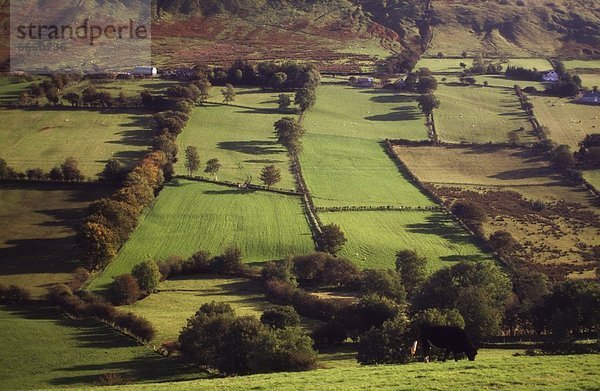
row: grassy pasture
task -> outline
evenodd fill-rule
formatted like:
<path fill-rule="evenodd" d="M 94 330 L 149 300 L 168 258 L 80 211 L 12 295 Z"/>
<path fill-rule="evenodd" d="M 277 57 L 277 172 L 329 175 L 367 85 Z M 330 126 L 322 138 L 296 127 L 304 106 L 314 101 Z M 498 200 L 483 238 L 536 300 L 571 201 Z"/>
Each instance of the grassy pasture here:
<path fill-rule="evenodd" d="M 344 232 L 348 240 L 340 255 L 351 259 L 363 268 L 395 268 L 395 252 L 405 249 L 414 250 L 429 260 L 428 266 L 430 270 L 436 270 L 462 260 L 483 260 L 491 258 L 483 253 L 473 244 L 471 237 L 455 224 L 453 220 L 443 213 L 418 211 L 412 212 L 395 212 L 389 211 L 379 212 L 366 211 L 362 212 L 344 212 L 320 213 L 321 218 L 325 224 L 332 223 L 338 224 Z"/>
<path fill-rule="evenodd" d="M 425 126 L 425 119 L 419 109 L 414 95 L 375 89 L 349 87 L 346 80 L 323 78 L 323 84 L 317 89 L 317 102 L 314 108 L 307 113 L 304 119 L 304 126 L 308 134 L 322 134 L 374 140 L 378 141 L 386 138 L 399 139 L 422 140 L 427 139 L 427 130 Z"/>
<path fill-rule="evenodd" d="M 437 133 L 442 141 L 451 142 L 473 142 L 477 143 L 500 142 L 508 142 L 508 133 L 523 127 L 526 131 L 520 133 L 520 142 L 532 142 L 536 140 L 532 132 L 532 128 L 513 91 L 495 88 L 467 87 L 441 85 L 435 94 L 441 100 L 441 107 L 435 111 Z"/>
<path fill-rule="evenodd" d="M 556 169 L 551 168 L 545 156 L 533 150 L 503 148 L 491 146 L 475 147 L 458 147 L 436 148 L 428 147 L 396 148 L 396 152 L 413 173 L 423 181 L 435 185 L 439 194 L 448 202 L 460 198 L 468 198 L 484 207 L 490 217 L 484 227 L 488 235 L 499 230 L 508 230 L 522 246 L 519 256 L 528 262 L 534 261 L 546 267 L 558 265 L 585 267 L 580 249 L 587 249 L 598 244 L 598 220 L 593 216 L 600 216 L 593 197 L 582 187 L 572 187 Z M 509 193 L 496 194 L 489 191 L 514 191 L 529 200 L 542 200 L 547 204 L 543 212 L 536 212 L 528 205 L 512 199 Z M 459 189 L 473 191 L 467 194 Z"/>
<path fill-rule="evenodd" d="M 18 185 L 4 184 L 0 186 L 0 262 L 0 284 L 7 285 L 13 284 L 29 288 L 36 297 L 46 293 L 46 288 L 51 285 L 68 281 L 71 273 L 79 264 L 76 249 L 75 230 L 86 215 L 87 207 L 90 202 L 111 193 L 115 189 L 106 187 L 23 183 Z"/>
<path fill-rule="evenodd" d="M 249 175 L 254 182 L 258 184 L 260 172 L 265 165 L 275 165 L 280 168 L 282 180 L 276 187 L 294 189 L 295 185 L 289 166 L 290 162 L 285 148 L 275 139 L 273 124 L 282 117 L 293 115 L 279 112 L 277 101 L 278 94 L 263 93 L 256 89 L 236 89 L 238 95 L 233 103 L 229 105 L 213 103 L 195 109 L 187 126 L 178 138 L 181 156 L 176 167 L 178 174 L 186 174 L 184 152 L 188 145 L 196 146 L 203 164 L 209 159 L 218 158 L 222 166 L 218 179 L 243 183 Z M 220 101 L 217 88 L 213 88 L 213 102 Z M 203 174 L 204 164 L 199 174 Z"/>
<path fill-rule="evenodd" d="M 143 300 L 123 308 L 147 318 L 158 329 L 154 343 L 158 344 L 166 340 L 175 340 L 188 319 L 196 312 L 201 305 L 212 301 L 228 303 L 232 306 L 238 316 L 245 316 L 250 315 L 260 317 L 263 311 L 270 306 L 262 292 L 261 282 L 237 278 L 225 278 L 218 276 L 185 276 L 163 282 L 159 287 L 158 293 L 149 296 Z"/>
<path fill-rule="evenodd" d="M 174 360 L 165 358 L 138 344 L 107 326 L 95 321 L 78 321 L 64 318 L 59 310 L 35 306 L 28 306 L 20 308 L 0 307 L 0 324 L 3 334 L 3 353 L 0 357 L 0 389 L 11 390 L 41 389 L 92 386 L 99 380 L 99 376 L 106 373 L 118 373 L 142 383 L 170 380 L 182 380 L 202 377 L 200 373 L 193 373 L 185 366 Z"/>
<path fill-rule="evenodd" d="M 127 96 L 137 96 L 141 92 L 147 90 L 154 94 L 159 94 L 165 92 L 167 88 L 181 84 L 178 81 L 164 80 L 157 78 L 148 78 L 144 79 L 137 79 L 125 80 L 121 79 L 111 80 L 103 80 L 87 79 L 71 85 L 64 89 L 61 93 L 74 92 L 80 95 L 85 88 L 93 87 L 100 92 L 109 92 L 115 99 L 122 92 Z"/>
<path fill-rule="evenodd" d="M 596 73 L 592 74 L 588 73 L 580 73 L 582 74 L 578 74 L 582 80 L 582 85 L 587 88 L 591 89 L 595 86 L 600 86 L 600 73 Z"/>
<path fill-rule="evenodd" d="M 362 390 L 367 389 L 390 390 L 409 390 L 424 389 L 447 390 L 494 390 L 499 389 L 522 390 L 538 390 L 593 389 L 597 388 L 600 361 L 596 355 L 528 357 L 522 354 L 515 358 L 515 350 L 503 350 L 481 349 L 475 362 L 466 361 L 439 363 L 415 363 L 404 365 L 361 366 L 357 364 L 352 353 L 333 355 L 324 368 L 310 372 L 282 373 L 160 384 L 152 385 L 158 390 L 169 390 L 180 391 L 201 389 L 206 390 L 246 390 L 251 389 L 304 390 L 312 390 L 316 388 L 326 390 Z M 146 390 L 143 385 L 129 385 L 121 388 L 126 391 Z"/>
<path fill-rule="evenodd" d="M 575 70 L 575 71 L 588 69 L 599 70 L 600 68 L 600 60 L 568 60 L 562 62 L 567 70 Z"/>
<path fill-rule="evenodd" d="M 597 189 L 600 189 L 600 169 L 595 169 L 597 170 L 588 170 L 583 172 L 584 178 Z"/>
<path fill-rule="evenodd" d="M 542 82 L 527 81 L 517 80 L 507 78 L 503 75 L 478 75 L 474 76 L 478 85 L 483 86 L 487 80 L 489 86 L 494 87 L 500 87 L 508 89 L 513 90 L 514 85 L 518 85 L 523 88 L 528 86 L 532 86 L 541 91 L 545 90 L 546 84 Z M 460 83 L 459 76 L 446 76 L 445 75 L 446 79 L 445 83 L 449 84 L 452 83 Z M 438 80 L 441 81 L 441 77 L 438 76 Z"/>
<path fill-rule="evenodd" d="M 83 110 L 30 108 L 32 109 L 0 109 L 0 119 L 3 125 L 0 135 L 0 157 L 4 158 L 10 166 L 19 171 L 37 167 L 47 170 L 60 164 L 66 157 L 73 156 L 79 161 L 79 166 L 85 176 L 92 177 L 100 173 L 109 158 L 117 158 L 130 165 L 135 164 L 147 151 L 153 136 L 152 121 L 149 115 L 138 109 L 95 109 Z"/>
<path fill-rule="evenodd" d="M 21 93 L 25 91 L 29 87 L 31 83 L 23 79 L 11 78 L 0 78 L 0 104 L 5 104 L 14 102 L 18 100 Z"/>
<path fill-rule="evenodd" d="M 398 169 L 384 151 L 383 146 L 372 140 L 316 134 L 306 134 L 303 139 L 304 151 L 301 157 L 301 162 L 305 179 L 314 199 L 316 206 L 361 206 L 365 205 L 376 206 L 390 205 L 415 207 L 420 206 L 432 206 L 433 202 L 416 188 Z"/>
<path fill-rule="evenodd" d="M 468 69 L 472 66 L 473 58 L 422 58 L 415 67 L 416 70 L 423 68 L 428 68 L 435 73 L 462 73 L 464 69 L 460 66 L 460 62 L 466 64 Z M 502 62 L 504 71 L 509 66 L 517 66 L 531 69 L 535 68 L 541 71 L 544 70 L 549 70 L 553 68 L 551 64 L 547 59 L 537 58 L 512 58 Z M 493 59 L 485 58 L 486 61 L 498 62 L 501 59 Z"/>
<path fill-rule="evenodd" d="M 582 105 L 574 103 L 569 99 L 565 99 L 550 97 L 532 97 L 532 101 L 536 117 L 541 124 L 549 128 L 550 132 L 549 138 L 559 144 L 565 144 L 570 146 L 574 150 L 578 149 L 579 143 L 584 139 L 587 134 L 596 133 L 600 133 L 600 122 L 598 119 L 600 115 L 600 106 Z"/>
<path fill-rule="evenodd" d="M 515 190 L 523 194 L 526 198 L 543 200 L 547 202 L 554 202 L 562 200 L 576 202 L 586 205 L 590 203 L 590 199 L 581 189 L 573 187 L 565 180 L 559 171 L 552 168 L 544 155 L 534 150 L 505 148 L 494 146 L 464 147 L 454 146 L 445 148 L 429 147 L 395 147 L 396 152 L 412 172 L 422 181 L 436 185 L 453 186 L 490 187 L 494 188 Z"/>
<path fill-rule="evenodd" d="M 163 190 L 153 206 L 143 218 L 139 226 L 117 256 L 92 283 L 91 289 L 100 290 L 104 288 L 112 281 L 112 277 L 129 272 L 138 263 L 146 259 L 163 259 L 173 255 L 188 257 L 199 250 L 207 250 L 217 254 L 232 243 L 239 246 L 246 261 L 256 262 L 280 259 L 288 255 L 310 252 L 314 250 L 311 234 L 298 197 L 288 196 L 260 191 L 245 190 L 210 184 L 181 180 L 168 184 Z"/>

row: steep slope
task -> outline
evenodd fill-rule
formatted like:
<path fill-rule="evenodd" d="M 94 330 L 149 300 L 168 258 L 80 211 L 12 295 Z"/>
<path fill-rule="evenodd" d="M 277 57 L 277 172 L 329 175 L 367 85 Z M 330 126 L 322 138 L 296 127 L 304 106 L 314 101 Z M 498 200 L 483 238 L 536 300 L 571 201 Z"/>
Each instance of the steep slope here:
<path fill-rule="evenodd" d="M 498 1 L 472 0 L 433 0 L 431 11 L 431 22 L 433 30 L 433 37 L 428 54 L 435 54 L 439 52 L 449 55 L 459 55 L 463 51 L 484 53 L 492 55 L 541 56 L 600 56 L 600 0 L 570 0 L 560 1 L 538 0 L 502 0 Z"/>

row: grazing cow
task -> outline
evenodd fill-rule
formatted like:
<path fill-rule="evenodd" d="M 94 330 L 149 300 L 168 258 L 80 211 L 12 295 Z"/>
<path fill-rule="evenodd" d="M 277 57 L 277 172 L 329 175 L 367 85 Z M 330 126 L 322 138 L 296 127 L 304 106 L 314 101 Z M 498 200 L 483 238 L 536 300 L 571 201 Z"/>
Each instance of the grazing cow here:
<path fill-rule="evenodd" d="M 433 346 L 441 349 L 445 349 L 445 353 L 443 361 L 446 361 L 451 351 L 456 362 L 458 360 L 457 355 L 464 352 L 470 361 L 474 361 L 477 354 L 477 350 L 468 337 L 463 329 L 457 327 L 447 326 L 436 326 L 422 325 L 420 328 L 418 338 L 414 343 L 411 350 L 413 357 L 416 353 L 418 343 L 422 344 L 423 353 L 426 362 L 429 362 L 429 358 L 431 346 Z"/>

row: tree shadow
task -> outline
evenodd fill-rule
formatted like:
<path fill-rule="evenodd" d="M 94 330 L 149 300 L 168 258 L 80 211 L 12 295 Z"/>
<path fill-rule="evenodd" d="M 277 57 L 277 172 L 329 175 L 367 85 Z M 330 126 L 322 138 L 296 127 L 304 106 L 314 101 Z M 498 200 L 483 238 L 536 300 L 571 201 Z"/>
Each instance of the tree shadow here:
<path fill-rule="evenodd" d="M 243 161 L 246 163 L 261 164 L 274 164 L 281 163 L 283 162 L 279 160 L 269 159 L 249 159 L 251 160 L 247 160 Z"/>
<path fill-rule="evenodd" d="M 5 238 L 3 246 L 0 250 L 0 272 L 4 275 L 39 273 L 66 273 L 70 272 L 79 265 L 79 255 L 76 243 L 76 231 L 87 215 L 87 203 L 108 195 L 114 191 L 115 187 L 72 185 L 67 184 L 33 183 L 14 184 L 1 185 L 1 190 L 31 190 L 42 191 L 48 198 L 60 196 L 65 198 L 65 202 L 74 204 L 72 208 L 35 208 L 39 205 L 31 205 L 31 210 L 24 212 L 23 223 L 17 222 L 16 236 Z M 29 222 L 30 217 L 35 215 L 35 221 Z M 52 194 L 58 190 L 62 190 L 62 194 Z M 40 230 L 35 227 L 45 227 L 49 228 Z M 64 194 L 65 189 L 68 193 Z"/>
<path fill-rule="evenodd" d="M 366 120 L 373 121 L 406 121 L 422 119 L 423 118 L 417 110 L 412 106 L 404 106 L 396 108 L 391 112 L 386 114 L 365 117 Z"/>
<path fill-rule="evenodd" d="M 275 141 L 239 141 L 221 142 L 217 144 L 218 148 L 231 151 L 252 155 L 263 155 L 276 154 L 285 152 L 283 148 L 280 144 Z"/>
<path fill-rule="evenodd" d="M 229 195 L 233 194 L 238 195 L 242 195 L 255 193 L 258 190 L 245 188 L 246 189 L 240 188 L 235 188 L 231 187 L 226 189 L 220 190 L 208 190 L 203 192 L 203 194 L 208 195 Z"/>
<path fill-rule="evenodd" d="M 416 223 L 407 225 L 406 227 L 409 232 L 431 235 L 435 235 L 441 237 L 450 242 L 457 244 L 473 244 L 472 238 L 460 228 L 456 224 L 449 216 L 441 213 L 433 213 L 428 215 L 425 223 Z"/>

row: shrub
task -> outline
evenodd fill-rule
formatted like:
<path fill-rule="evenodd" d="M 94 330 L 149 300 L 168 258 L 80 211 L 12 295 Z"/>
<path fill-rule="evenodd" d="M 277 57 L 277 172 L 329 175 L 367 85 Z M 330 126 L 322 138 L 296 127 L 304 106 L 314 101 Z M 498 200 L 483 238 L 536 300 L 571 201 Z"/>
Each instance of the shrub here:
<path fill-rule="evenodd" d="M 299 256 L 293 258 L 293 271 L 301 285 L 308 286 L 321 286 L 325 285 L 348 286 L 355 284 L 360 279 L 360 272 L 356 265 L 350 260 L 343 258 L 337 258 L 329 254 L 321 252 L 315 252 L 315 253 Z"/>
<path fill-rule="evenodd" d="M 157 265 L 155 261 L 147 260 L 135 266 L 132 271 L 132 276 L 137 280 L 139 288 L 145 291 L 150 293 L 155 291 L 159 284 L 161 279 L 161 274 Z"/>
<path fill-rule="evenodd" d="M 540 200 L 534 200 L 536 201 L 531 201 L 531 207 L 534 211 L 541 212 L 545 210 L 546 209 L 546 205 L 544 201 Z"/>
<path fill-rule="evenodd" d="M 486 215 L 483 209 L 478 205 L 470 201 L 466 200 L 458 200 L 452 205 L 451 209 L 452 213 L 467 223 L 475 223 L 475 224 L 484 222 L 486 219 Z"/>
<path fill-rule="evenodd" d="M 322 347 L 334 345 L 338 345 L 344 342 L 348 337 L 348 335 L 344 326 L 341 322 L 334 320 L 318 326 L 315 328 L 312 334 L 312 337 L 317 347 Z"/>
<path fill-rule="evenodd" d="M 341 249 L 347 241 L 346 237 L 339 226 L 334 224 L 330 224 L 323 227 L 321 235 L 319 237 L 319 244 L 322 249 L 326 252 L 332 255 L 336 255 Z"/>
<path fill-rule="evenodd" d="M 269 298 L 278 302 L 288 303 L 292 301 L 293 296 L 297 289 L 295 286 L 290 283 L 275 279 L 272 279 L 265 281 L 265 289 Z"/>
<path fill-rule="evenodd" d="M 400 304 L 406 303 L 406 292 L 402 284 L 399 274 L 392 270 L 387 270 L 367 269 L 363 271 L 360 288 L 362 294 L 374 294 L 391 299 Z"/>
<path fill-rule="evenodd" d="M 189 258 L 184 267 L 186 273 L 193 274 L 200 274 L 210 272 L 212 267 L 212 258 L 209 252 L 201 250 L 197 252 Z"/>
<path fill-rule="evenodd" d="M 285 260 L 277 262 L 270 262 L 265 265 L 261 271 L 261 276 L 263 281 L 266 282 L 274 279 L 283 282 L 295 285 L 296 279 L 292 272 L 293 259 L 287 257 Z"/>
<path fill-rule="evenodd" d="M 381 328 L 372 328 L 361 336 L 358 348 L 357 361 L 363 365 L 388 364 L 405 363 L 411 361 L 410 348 L 412 340 L 409 334 L 408 321 L 405 315 L 400 315 L 391 320 L 386 321 Z"/>
<path fill-rule="evenodd" d="M 114 277 L 114 280 L 109 289 L 109 296 L 115 305 L 127 305 L 135 303 L 138 299 L 140 295 L 140 289 L 137 280 L 129 274 Z"/>
<path fill-rule="evenodd" d="M 300 318 L 298 314 L 294 308 L 290 306 L 279 306 L 268 309 L 261 315 L 260 322 L 275 329 L 280 329 L 288 327 L 298 326 L 300 323 Z"/>
<path fill-rule="evenodd" d="M 228 246 L 223 253 L 223 254 L 213 259 L 212 270 L 220 274 L 233 275 L 240 272 L 243 267 L 241 251 L 237 246 Z"/>
<path fill-rule="evenodd" d="M 99 386 L 112 386 L 125 385 L 130 383 L 131 381 L 127 376 L 121 373 L 112 372 L 110 373 L 106 373 L 99 376 L 98 383 Z"/>
<path fill-rule="evenodd" d="M 154 338 L 155 330 L 151 323 L 147 320 L 133 313 L 129 313 L 125 314 L 121 313 L 114 317 L 113 320 L 116 326 L 129 331 L 133 335 L 139 338 L 143 341 L 147 342 Z"/>
<path fill-rule="evenodd" d="M 31 297 L 31 292 L 26 288 L 14 285 L 10 285 L 4 292 L 2 297 L 4 304 L 11 305 L 21 305 L 26 304 L 30 301 Z"/>
<path fill-rule="evenodd" d="M 64 284 L 56 284 L 49 289 L 47 296 L 48 300 L 55 303 L 57 302 L 64 297 L 72 297 L 73 295 L 72 291 L 70 287 Z"/>
<path fill-rule="evenodd" d="M 501 253 L 507 252 L 514 248 L 517 243 L 513 237 L 509 232 L 505 231 L 497 231 L 490 235 L 489 239 L 489 243 L 493 249 Z"/>
<path fill-rule="evenodd" d="M 401 309 L 399 305 L 392 300 L 375 295 L 366 295 L 360 299 L 358 303 L 349 306 L 340 311 L 340 319 L 352 338 L 355 339 L 361 334 L 367 331 L 373 327 L 380 328 L 385 321 L 395 318 L 399 314 Z"/>
<path fill-rule="evenodd" d="M 194 364 L 217 369 L 222 373 L 230 375 L 277 371 L 283 371 L 302 370 L 314 368 L 316 361 L 316 353 L 312 348 L 312 340 L 301 330 L 295 327 L 272 330 L 261 323 L 254 317 L 235 317 L 230 306 L 212 302 L 203 306 L 188 322 L 179 337 L 180 350 L 185 360 Z"/>

